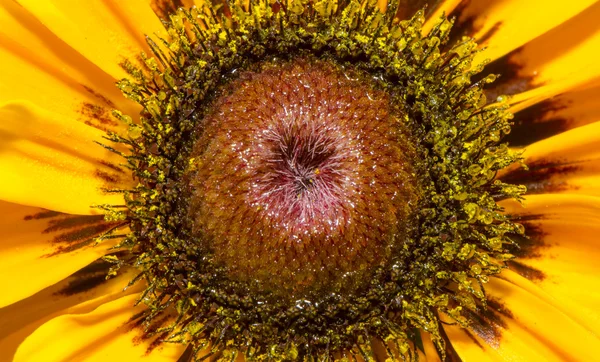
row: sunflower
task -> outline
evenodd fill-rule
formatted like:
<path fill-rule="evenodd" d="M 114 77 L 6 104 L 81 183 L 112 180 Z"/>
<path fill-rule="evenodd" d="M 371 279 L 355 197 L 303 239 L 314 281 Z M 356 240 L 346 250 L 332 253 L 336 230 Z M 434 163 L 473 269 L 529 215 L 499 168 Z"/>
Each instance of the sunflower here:
<path fill-rule="evenodd" d="M 600 1 L 549 2 L 534 0 L 355 1 L 351 0 L 141 1 L 0 0 L 0 171 L 0 276 L 0 360 L 37 361 L 340 360 L 486 361 L 491 360 L 597 360 L 600 343 L 599 245 L 600 203 L 598 198 L 600 66 L 595 58 L 600 48 Z"/>

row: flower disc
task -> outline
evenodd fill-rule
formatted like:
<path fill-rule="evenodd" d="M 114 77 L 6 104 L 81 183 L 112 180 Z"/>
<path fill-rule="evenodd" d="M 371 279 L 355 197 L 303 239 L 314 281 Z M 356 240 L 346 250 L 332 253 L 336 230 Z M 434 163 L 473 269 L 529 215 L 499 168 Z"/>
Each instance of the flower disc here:
<path fill-rule="evenodd" d="M 387 261 L 392 250 L 400 245 L 406 236 L 410 207 L 415 204 L 415 182 L 411 174 L 411 151 L 404 146 L 407 137 L 390 102 L 390 96 L 356 72 L 339 68 L 325 62 L 299 60 L 285 64 L 277 63 L 265 65 L 259 71 L 244 71 L 226 94 L 218 99 L 212 112 L 202 124 L 202 134 L 195 147 L 196 174 L 192 177 L 195 232 L 206 242 L 232 278 L 249 283 L 255 287 L 289 297 L 326 289 L 330 292 L 358 288 L 373 269 Z"/>
<path fill-rule="evenodd" d="M 113 263 L 134 266 L 142 271 L 131 283 L 144 279 L 147 285 L 141 300 L 149 307 L 143 322 L 167 334 L 169 342 L 190 343 L 193 355 L 235 360 L 241 352 L 250 360 L 309 360 L 368 359 L 376 342 L 392 360 L 414 360 L 421 330 L 428 332 L 437 349 L 446 354 L 441 314 L 466 328 L 476 321 L 472 314 L 488 304 L 482 285 L 501 271 L 524 228 L 503 213 L 497 202 L 512 198 L 519 200 L 525 188 L 496 180 L 494 175 L 520 158 L 499 140 L 510 131 L 510 115 L 505 97 L 489 105 L 482 88 L 496 78 L 492 75 L 471 83 L 482 67 L 472 65 L 478 47 L 471 39 L 449 45 L 451 22 L 442 17 L 429 33 L 423 36 L 421 11 L 408 21 L 397 21 L 394 10 L 382 13 L 375 3 L 317 3 L 298 1 L 287 4 L 254 1 L 232 3 L 216 10 L 210 4 L 172 15 L 166 51 L 150 39 L 155 58 L 142 57 L 147 68 L 141 69 L 125 64 L 134 81 L 124 80 L 118 85 L 128 97 L 143 105 L 140 125 L 120 113 L 115 114 L 129 125 L 129 137 L 112 134 L 107 138 L 130 147 L 125 157 L 139 183 L 133 190 L 124 190 L 127 209 L 108 206 L 107 220 L 127 220 L 131 231 L 117 247 L 130 251 Z M 175 309 L 177 319 L 161 324 Z"/>

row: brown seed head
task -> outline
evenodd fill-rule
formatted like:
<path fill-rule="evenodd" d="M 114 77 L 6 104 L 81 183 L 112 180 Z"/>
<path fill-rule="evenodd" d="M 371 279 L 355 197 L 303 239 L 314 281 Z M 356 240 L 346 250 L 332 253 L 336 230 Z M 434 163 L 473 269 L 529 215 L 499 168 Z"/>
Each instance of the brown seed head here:
<path fill-rule="evenodd" d="M 389 96 L 356 71 L 344 70 L 324 62 L 300 60 L 292 62 L 266 65 L 258 72 L 244 71 L 227 94 L 216 101 L 212 113 L 206 118 L 194 151 L 196 171 L 192 177 L 192 211 L 194 230 L 214 253 L 216 260 L 227 268 L 229 277 L 265 291 L 280 295 L 299 297 L 316 292 L 354 290 L 365 284 L 375 268 L 388 262 L 392 249 L 400 246 L 407 235 L 411 207 L 416 203 L 415 183 L 411 168 L 412 151 L 398 114 L 391 108 Z"/>

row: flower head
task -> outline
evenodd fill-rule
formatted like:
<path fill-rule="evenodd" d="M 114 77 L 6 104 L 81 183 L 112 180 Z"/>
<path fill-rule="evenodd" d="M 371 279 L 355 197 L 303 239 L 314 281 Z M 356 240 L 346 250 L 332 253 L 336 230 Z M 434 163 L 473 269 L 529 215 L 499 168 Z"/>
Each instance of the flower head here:
<path fill-rule="evenodd" d="M 594 359 L 598 328 L 593 290 L 599 279 L 593 260 L 599 249 L 595 231 L 599 213 L 594 198 L 599 130 L 593 117 L 599 88 L 593 56 L 600 34 L 594 19 L 600 7 L 590 2 L 551 5 L 530 27 L 522 25 L 540 4 L 498 1 L 484 7 L 478 1 L 404 5 L 391 2 L 270 2 L 255 0 L 220 4 L 153 2 L 71 4 L 55 2 L 4 1 L 0 7 L 7 26 L 0 41 L 3 151 L 1 155 L 4 247 L 0 252 L 3 267 L 2 354 L 16 360 L 159 359 L 163 360 L 218 359 L 418 359 L 437 360 L 526 359 Z M 64 335 L 70 343 L 45 342 Z"/>

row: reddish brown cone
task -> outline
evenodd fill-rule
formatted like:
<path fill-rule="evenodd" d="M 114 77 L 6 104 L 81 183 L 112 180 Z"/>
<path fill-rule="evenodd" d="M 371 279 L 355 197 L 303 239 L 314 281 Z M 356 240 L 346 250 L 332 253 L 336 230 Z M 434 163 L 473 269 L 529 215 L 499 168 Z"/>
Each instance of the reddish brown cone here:
<path fill-rule="evenodd" d="M 375 268 L 386 263 L 392 248 L 399 247 L 406 236 L 410 210 L 416 201 L 415 184 L 411 168 L 411 148 L 399 117 L 390 104 L 390 96 L 376 89 L 357 72 L 339 69 L 324 62 L 296 61 L 292 63 L 268 65 L 258 72 L 244 72 L 231 88 L 229 94 L 217 100 L 212 113 L 205 121 L 194 151 L 196 170 L 192 177 L 194 230 L 214 252 L 216 260 L 227 268 L 229 276 L 261 290 L 298 298 L 313 292 L 353 290 L 363 285 Z"/>

